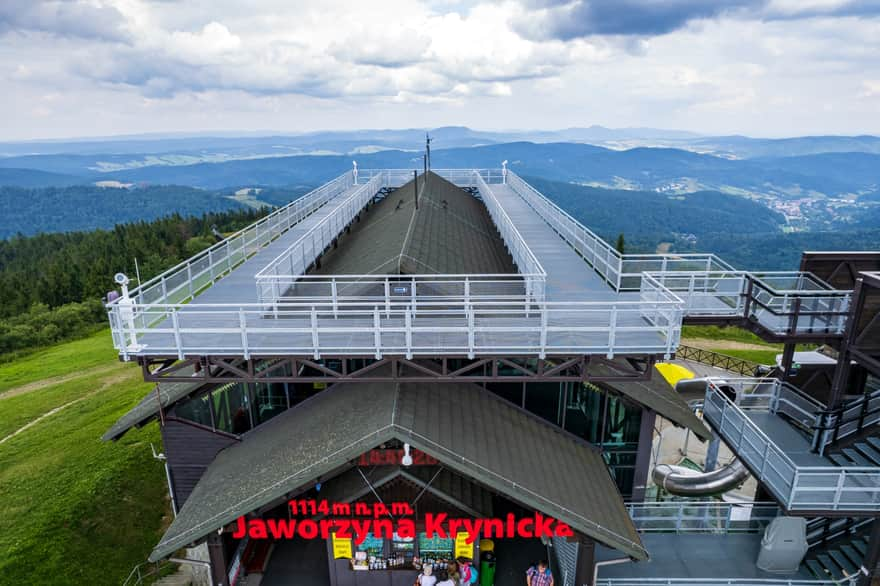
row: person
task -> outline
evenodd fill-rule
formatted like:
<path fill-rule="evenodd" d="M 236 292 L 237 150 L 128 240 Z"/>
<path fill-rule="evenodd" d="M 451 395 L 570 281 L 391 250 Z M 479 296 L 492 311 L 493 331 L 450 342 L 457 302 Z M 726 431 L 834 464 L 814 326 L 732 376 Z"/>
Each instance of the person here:
<path fill-rule="evenodd" d="M 478 575 L 477 569 L 471 566 L 471 559 L 460 557 L 456 560 L 458 565 L 460 576 L 460 581 L 462 586 L 466 586 L 477 583 Z"/>
<path fill-rule="evenodd" d="M 527 586 L 554 586 L 554 579 L 547 560 L 540 560 L 537 564 L 530 567 L 526 573 L 527 581 Z"/>
<path fill-rule="evenodd" d="M 414 584 L 414 586 L 435 586 L 437 581 L 437 577 L 433 576 L 432 566 L 426 564 L 423 568 L 422 574 L 418 575 Z"/>
<path fill-rule="evenodd" d="M 459 586 L 450 577 L 447 571 L 440 569 L 437 576 L 438 580 L 435 586 Z"/>
<path fill-rule="evenodd" d="M 449 579 L 452 580 L 455 586 L 460 586 L 461 582 L 461 576 L 458 564 L 456 561 L 451 561 L 447 566 L 447 574 Z"/>

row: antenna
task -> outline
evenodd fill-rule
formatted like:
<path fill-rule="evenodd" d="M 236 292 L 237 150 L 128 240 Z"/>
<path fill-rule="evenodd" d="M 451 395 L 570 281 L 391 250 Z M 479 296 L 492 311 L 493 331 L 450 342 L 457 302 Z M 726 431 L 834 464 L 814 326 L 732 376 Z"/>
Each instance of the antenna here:
<path fill-rule="evenodd" d="M 414 183 L 414 193 L 415 209 L 418 210 L 418 203 L 419 205 L 418 196 L 418 180 L 417 171 L 413 169 Z"/>
<path fill-rule="evenodd" d="M 426 132 L 426 168 L 429 169 L 431 168 L 431 158 L 430 145 L 433 139 L 430 137 L 428 132 Z"/>

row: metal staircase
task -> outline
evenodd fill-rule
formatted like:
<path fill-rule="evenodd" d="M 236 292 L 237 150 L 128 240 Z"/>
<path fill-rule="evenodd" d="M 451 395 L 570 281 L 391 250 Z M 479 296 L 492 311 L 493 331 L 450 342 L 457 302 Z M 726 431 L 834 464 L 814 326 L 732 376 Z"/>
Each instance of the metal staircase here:
<path fill-rule="evenodd" d="M 802 564 L 818 579 L 826 580 L 830 578 L 838 581 L 857 577 L 866 555 L 870 528 L 871 518 L 854 519 L 848 518 L 828 519 L 820 518 L 809 521 L 807 529 L 810 548 Z"/>

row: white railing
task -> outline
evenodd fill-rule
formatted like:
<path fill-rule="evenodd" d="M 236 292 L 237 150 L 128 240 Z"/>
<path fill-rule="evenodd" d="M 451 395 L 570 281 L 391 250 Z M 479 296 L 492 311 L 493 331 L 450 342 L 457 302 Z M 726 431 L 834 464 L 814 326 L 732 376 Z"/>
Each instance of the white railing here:
<path fill-rule="evenodd" d="M 749 417 L 747 412 L 783 413 L 802 425 L 809 425 L 810 419 L 814 421 L 821 407 L 775 379 L 709 379 L 703 415 L 734 452 L 774 494 L 788 510 L 813 511 L 838 511 L 869 512 L 880 511 L 880 467 L 800 466 Z M 804 439 L 804 452 L 810 448 L 809 440 Z"/>
<path fill-rule="evenodd" d="M 719 534 L 734 533 L 756 533 L 761 531 L 774 519 L 780 515 L 779 507 L 774 503 L 734 503 L 719 501 L 697 501 L 684 500 L 680 501 L 628 503 L 627 508 L 637 530 L 642 533 L 671 533 L 682 534 L 705 533 Z"/>
<path fill-rule="evenodd" d="M 775 334 L 840 334 L 845 330 L 851 292 L 835 290 L 809 273 L 791 272 L 755 273 L 729 270 L 715 271 L 690 271 L 669 270 L 652 273 L 659 282 L 684 300 L 684 315 L 688 317 L 713 316 L 737 316 L 753 319 Z"/>
<path fill-rule="evenodd" d="M 506 183 L 521 197 L 581 256 L 616 290 L 620 290 L 621 268 L 621 255 L 611 246 L 511 171 L 507 171 Z"/>
<path fill-rule="evenodd" d="M 503 171 L 499 169 L 431 169 L 432 172 L 460 187 L 476 187 L 474 174 L 478 175 L 488 184 L 501 183 L 503 179 Z M 384 187 L 393 188 L 399 187 L 413 180 L 413 169 L 364 169 L 358 171 L 358 183 L 365 183 L 378 175 L 382 175 Z"/>
<path fill-rule="evenodd" d="M 354 219 L 382 186 L 382 177 L 378 175 L 356 189 L 342 201 L 333 204 L 334 208 L 330 213 L 256 274 L 258 290 L 261 301 L 266 301 L 278 297 L 282 292 L 277 283 L 279 277 L 293 277 L 304 274 L 309 267 Z"/>
<path fill-rule="evenodd" d="M 649 353 L 669 355 L 680 334 L 679 300 L 671 297 L 654 301 L 542 303 L 528 301 L 473 303 L 466 307 L 449 307 L 447 302 L 419 302 L 415 307 L 405 299 L 389 305 L 370 302 L 341 303 L 335 308 L 324 303 L 289 307 L 282 304 L 268 313 L 262 304 L 162 305 L 138 306 L 143 319 L 126 319 L 121 307 L 110 307 L 111 326 L 124 357 L 146 346 L 151 355 L 231 354 L 245 356 L 296 355 L 379 356 L 390 355 L 531 355 L 543 357 L 548 353 L 584 354 Z M 158 324 L 145 328 L 144 323 Z"/>
<path fill-rule="evenodd" d="M 272 213 L 253 224 L 139 286 L 130 293 L 132 299 L 138 305 L 171 304 L 183 303 L 192 299 L 203 290 L 231 271 L 266 245 L 353 185 L 353 176 L 350 172 L 342 175 Z M 108 304 L 112 308 L 119 301 Z"/>

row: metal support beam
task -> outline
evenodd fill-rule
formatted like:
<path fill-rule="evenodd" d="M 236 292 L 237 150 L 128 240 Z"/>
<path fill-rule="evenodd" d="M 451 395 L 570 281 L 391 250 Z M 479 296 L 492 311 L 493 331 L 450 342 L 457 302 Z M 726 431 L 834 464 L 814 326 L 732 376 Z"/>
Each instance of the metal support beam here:
<path fill-rule="evenodd" d="M 210 572 L 213 584 L 216 586 L 228 586 L 229 582 L 227 572 L 227 561 L 225 555 L 221 536 L 213 531 L 208 537 L 207 541 L 210 565 Z"/>
<path fill-rule="evenodd" d="M 589 586 L 594 586 L 595 552 L 595 542 L 591 539 L 582 536 L 578 543 L 578 550 L 575 575 L 575 585 L 580 586 L 584 585 Z"/>
<path fill-rule="evenodd" d="M 858 582 L 858 586 L 869 586 L 880 578 L 880 519 L 875 519 L 872 524 L 871 532 L 868 544 L 868 548 L 861 569 L 861 574 Z"/>
<path fill-rule="evenodd" d="M 645 493 L 650 472 L 651 454 L 653 443 L 654 426 L 656 421 L 656 413 L 652 410 L 643 407 L 642 411 L 638 445 L 635 466 L 631 502 L 643 502 L 645 498 Z"/>
<path fill-rule="evenodd" d="M 785 343 L 782 354 L 780 380 L 786 380 L 792 378 L 792 368 L 796 344 L 792 343 Z"/>

